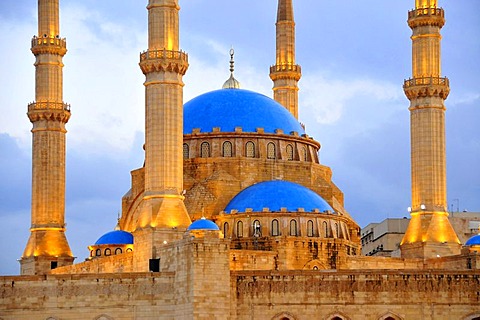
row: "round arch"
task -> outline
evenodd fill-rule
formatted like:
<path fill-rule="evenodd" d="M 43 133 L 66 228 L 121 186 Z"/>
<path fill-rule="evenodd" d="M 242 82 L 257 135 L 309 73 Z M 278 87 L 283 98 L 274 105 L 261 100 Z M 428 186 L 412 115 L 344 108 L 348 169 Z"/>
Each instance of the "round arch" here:
<path fill-rule="evenodd" d="M 480 320 L 480 313 L 472 313 L 474 314 L 470 314 L 463 318 L 463 320 Z"/>

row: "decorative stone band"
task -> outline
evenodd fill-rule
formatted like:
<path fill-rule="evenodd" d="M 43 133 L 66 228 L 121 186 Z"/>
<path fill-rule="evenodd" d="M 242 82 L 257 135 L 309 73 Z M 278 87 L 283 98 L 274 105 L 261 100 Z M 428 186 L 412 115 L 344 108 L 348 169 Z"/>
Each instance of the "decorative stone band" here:
<path fill-rule="evenodd" d="M 64 38 L 46 36 L 42 37 L 33 36 L 31 43 L 31 50 L 34 55 L 43 54 L 57 54 L 63 57 L 67 53 L 66 44 L 66 39 Z"/>
<path fill-rule="evenodd" d="M 403 88 L 406 95 L 409 100 L 425 97 L 439 97 L 445 100 L 448 96 L 450 91 L 449 82 L 448 78 L 444 77 L 422 77 L 420 78 L 414 78 L 406 80 L 404 82 Z"/>
<path fill-rule="evenodd" d="M 43 226 L 41 227 L 34 225 L 30 229 L 31 232 L 38 231 L 60 231 L 65 232 L 66 230 L 65 225 L 62 226 L 64 227 L 59 227 L 56 225 L 52 227 L 50 226 Z"/>
<path fill-rule="evenodd" d="M 35 103 L 36 102 L 28 104 L 28 116 L 31 122 L 34 122 L 42 120 L 61 121 L 59 122 L 67 123 L 71 115 L 70 109 L 70 105 L 63 103 L 45 102 Z"/>
<path fill-rule="evenodd" d="M 417 9 L 409 11 L 408 16 L 408 24 L 410 28 L 413 28 L 421 26 L 436 26 L 441 28 L 445 23 L 444 10 L 441 8 L 420 8 L 422 9 Z"/>
<path fill-rule="evenodd" d="M 188 61 L 188 54 L 182 51 L 175 51 L 163 49 L 164 50 L 149 50 L 145 51 L 140 54 L 140 62 L 139 64 L 142 71 L 145 74 L 153 72 L 174 72 L 179 74 L 184 75 L 189 66 Z"/>

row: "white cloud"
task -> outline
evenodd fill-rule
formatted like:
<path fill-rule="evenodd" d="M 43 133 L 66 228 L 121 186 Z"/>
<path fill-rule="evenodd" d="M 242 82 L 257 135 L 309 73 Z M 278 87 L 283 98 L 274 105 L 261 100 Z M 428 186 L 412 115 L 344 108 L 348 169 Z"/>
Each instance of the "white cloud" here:
<path fill-rule="evenodd" d="M 371 116 L 371 108 L 377 106 L 381 103 L 392 103 L 400 97 L 401 91 L 398 86 L 392 84 L 370 79 L 345 79 L 345 77 L 331 78 L 327 78 L 320 74 L 312 74 L 304 76 L 302 80 L 300 95 L 301 106 L 308 115 L 310 113 L 315 114 L 314 119 L 319 124 L 334 124 L 340 120 L 350 108 L 355 108 L 362 107 L 366 118 Z M 360 100 L 369 102 L 369 104 L 363 104 L 358 106 Z M 388 110 L 382 110 L 388 113 Z"/>

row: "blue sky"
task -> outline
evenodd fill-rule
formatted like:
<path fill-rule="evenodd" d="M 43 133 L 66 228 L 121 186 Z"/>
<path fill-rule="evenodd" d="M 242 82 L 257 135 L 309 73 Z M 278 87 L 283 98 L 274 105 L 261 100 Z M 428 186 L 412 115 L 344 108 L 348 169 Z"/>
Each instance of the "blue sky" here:
<path fill-rule="evenodd" d="M 300 121 L 305 123 L 307 132 L 322 144 L 319 160 L 333 169 L 333 181 L 344 191 L 346 208 L 361 226 L 390 217 L 407 216 L 406 208 L 410 205 L 409 123 L 408 101 L 402 91 L 403 80 L 411 76 L 411 32 L 406 23 L 407 12 L 415 1 L 353 0 L 336 1 L 295 0 L 294 4 L 297 27 L 297 63 L 302 66 L 303 77 L 300 83 Z M 61 2 L 61 36 L 67 38 L 68 52 L 64 59 L 64 100 L 72 106 L 72 117 L 67 126 L 67 237 L 78 262 L 89 255 L 86 247 L 115 226 L 123 194 L 129 190 L 130 170 L 140 167 L 143 162 L 144 77 L 138 66 L 139 53 L 147 48 L 146 21 L 146 0 L 72 0 Z M 31 37 L 37 33 L 35 0 L 0 1 L 0 28 L 3 32 L 3 48 L 0 52 L 0 213 L 4 226 L 0 239 L 5 245 L 0 258 L 0 274 L 18 274 L 18 262 L 28 238 L 30 223 L 31 147 L 31 125 L 26 116 L 27 104 L 34 100 L 34 58 L 29 49 Z M 275 30 L 276 0 L 198 0 L 181 2 L 181 48 L 190 54 L 190 67 L 185 78 L 185 102 L 204 92 L 218 89 L 228 77 L 228 51 L 233 45 L 236 53 L 236 77 L 244 88 L 273 96 L 268 71 L 275 58 Z M 444 0 L 439 2 L 446 10 L 447 24 L 442 30 L 442 73 L 451 80 L 451 93 L 447 101 L 447 158 L 448 200 L 456 209 L 458 199 L 460 210 L 480 211 L 480 134 L 478 128 L 480 117 L 480 87 L 477 82 L 480 71 L 480 2 L 476 0 Z"/>

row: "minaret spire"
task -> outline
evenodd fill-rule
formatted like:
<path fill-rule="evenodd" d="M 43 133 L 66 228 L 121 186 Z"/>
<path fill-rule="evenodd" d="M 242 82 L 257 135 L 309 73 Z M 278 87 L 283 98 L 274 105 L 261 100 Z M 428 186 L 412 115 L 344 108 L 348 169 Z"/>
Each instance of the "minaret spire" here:
<path fill-rule="evenodd" d="M 300 66 L 295 64 L 295 26 L 292 0 L 278 0 L 278 6 L 276 28 L 276 64 L 270 68 L 270 77 L 274 84 L 273 90 L 274 94 L 274 99 L 281 104 L 288 110 L 298 119 L 298 82 L 301 77 L 301 70 Z"/>
<path fill-rule="evenodd" d="M 437 0 L 415 0 L 416 8 L 408 13 L 408 24 L 413 31 L 412 38 L 412 78 L 404 82 L 404 90 L 407 97 L 410 101 L 411 127 L 411 169 L 412 197 L 411 220 L 401 244 L 402 256 L 424 258 L 456 254 L 460 252 L 459 240 L 448 219 L 446 195 L 445 107 L 444 102 L 447 98 L 450 90 L 448 77 L 441 77 L 441 69 L 440 46 L 441 36 L 440 31 L 445 22 L 443 9 L 437 7 Z"/>
<path fill-rule="evenodd" d="M 230 76 L 228 80 L 223 84 L 222 88 L 225 89 L 238 89 L 240 88 L 240 84 L 238 80 L 235 79 L 234 74 L 234 62 L 235 64 L 234 57 L 234 48 L 230 49 Z"/>
<path fill-rule="evenodd" d="M 32 132 L 32 192 L 31 215 L 31 234 L 20 262 L 21 266 L 21 274 L 45 274 L 55 267 L 72 264 L 74 259 L 65 235 L 65 156 L 66 132 L 65 125 L 70 117 L 70 107 L 63 102 L 63 65 L 62 58 L 67 52 L 65 39 L 60 38 L 59 17 L 59 0 L 38 0 L 38 36 L 33 36 L 31 50 L 36 59 L 35 64 L 36 81 L 35 88 L 36 101 L 28 105 L 28 116 L 33 125 Z"/>
<path fill-rule="evenodd" d="M 140 54 L 140 67 L 146 78 L 144 83 L 146 100 L 145 111 L 145 187 L 142 201 L 135 214 L 135 228 L 134 233 L 136 247 L 145 248 L 145 257 L 138 258 L 148 269 L 148 259 L 155 255 L 156 241 L 169 241 L 180 237 L 191 222 L 184 203 L 183 186 L 183 77 L 188 67 L 188 55 L 179 49 L 179 8 L 178 0 L 149 0 L 148 7 L 148 50 Z"/>

